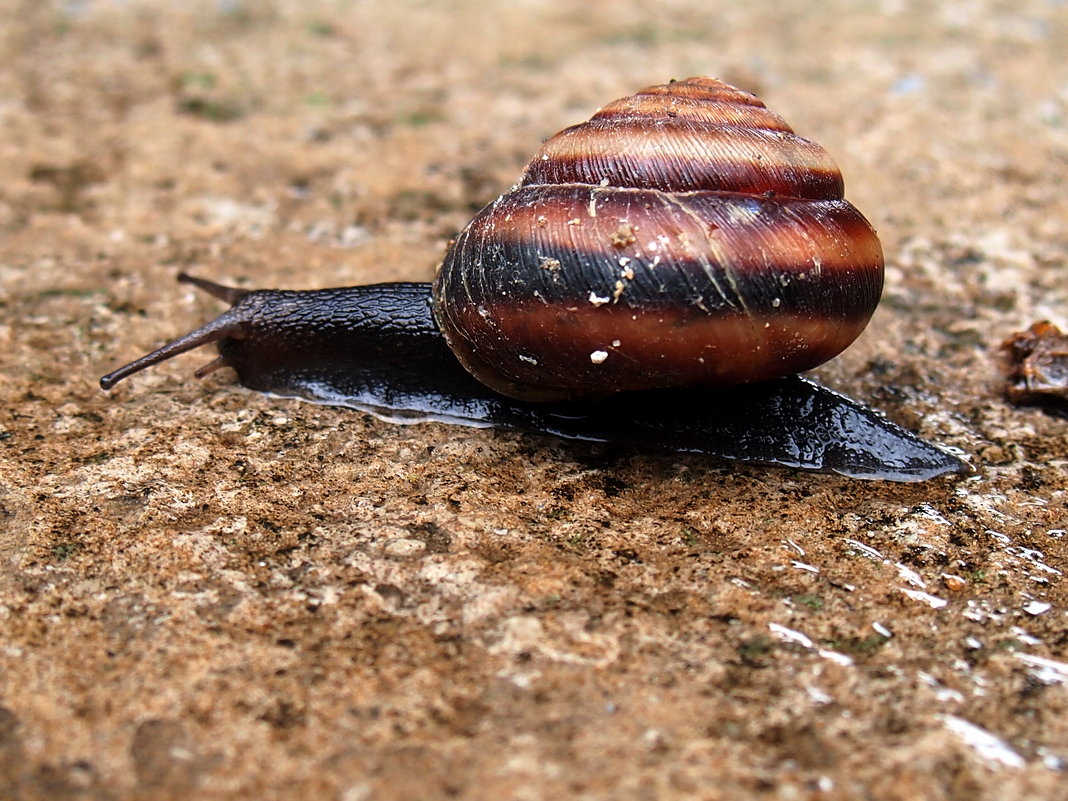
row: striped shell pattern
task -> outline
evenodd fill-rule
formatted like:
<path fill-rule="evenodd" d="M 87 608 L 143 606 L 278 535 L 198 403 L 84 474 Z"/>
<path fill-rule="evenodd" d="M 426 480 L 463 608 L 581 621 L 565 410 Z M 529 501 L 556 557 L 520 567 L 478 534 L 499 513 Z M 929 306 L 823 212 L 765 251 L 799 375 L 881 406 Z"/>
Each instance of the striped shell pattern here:
<path fill-rule="evenodd" d="M 489 205 L 457 236 L 434 282 L 434 315 L 453 352 L 477 379 L 507 396 L 537 400 L 598 396 L 625 390 L 754 382 L 809 369 L 837 355 L 860 334 L 877 306 L 882 287 L 883 257 L 875 231 L 844 197 L 842 176 L 823 147 L 802 138 L 754 96 L 711 78 L 693 78 L 647 89 L 607 105 L 587 122 L 568 128 L 545 142 L 513 189 Z"/>

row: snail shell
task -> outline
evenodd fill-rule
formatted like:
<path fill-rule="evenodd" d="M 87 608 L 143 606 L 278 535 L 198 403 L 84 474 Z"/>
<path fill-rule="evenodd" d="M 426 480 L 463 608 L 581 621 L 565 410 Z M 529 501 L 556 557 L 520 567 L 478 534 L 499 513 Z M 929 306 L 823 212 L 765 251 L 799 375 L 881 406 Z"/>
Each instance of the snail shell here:
<path fill-rule="evenodd" d="M 455 355 L 477 379 L 506 396 L 531 400 L 564 399 L 638 389 L 755 382 L 810 369 L 837 355 L 859 336 L 880 300 L 884 259 L 874 229 L 844 197 L 842 176 L 824 148 L 794 134 L 787 124 L 752 95 L 710 78 L 692 78 L 649 88 L 608 105 L 586 122 L 566 129 L 543 144 L 513 189 L 489 205 L 459 234 L 441 266 L 433 287 L 433 314 Z"/>

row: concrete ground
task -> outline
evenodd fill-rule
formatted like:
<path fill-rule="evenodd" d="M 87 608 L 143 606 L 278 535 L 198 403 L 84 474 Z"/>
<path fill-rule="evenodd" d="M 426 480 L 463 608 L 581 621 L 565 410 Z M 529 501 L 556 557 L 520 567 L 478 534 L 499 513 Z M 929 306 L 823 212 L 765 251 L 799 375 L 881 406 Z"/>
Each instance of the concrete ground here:
<path fill-rule="evenodd" d="M 564 2 L 6 2 L 0 45 L 0 799 L 741 799 L 1068 799 L 1068 518 L 1068 422 L 1004 400 L 1000 342 L 1042 318 L 1068 329 L 1068 9 L 1053 0 L 788 4 L 700 0 Z M 540 140 L 638 87 L 696 74 L 715 75 L 752 90 L 841 163 L 849 197 L 878 227 L 889 260 L 884 301 L 863 338 L 816 377 L 971 459 L 975 475 L 914 485 L 883 484 L 432 424 L 400 427 L 356 413 L 252 394 L 223 370 L 200 382 L 190 375 L 210 354 L 182 356 L 104 394 L 100 374 L 217 314 L 221 304 L 173 283 L 179 270 L 249 286 L 304 288 L 431 277 L 447 241 L 477 209 L 511 184 Z"/>

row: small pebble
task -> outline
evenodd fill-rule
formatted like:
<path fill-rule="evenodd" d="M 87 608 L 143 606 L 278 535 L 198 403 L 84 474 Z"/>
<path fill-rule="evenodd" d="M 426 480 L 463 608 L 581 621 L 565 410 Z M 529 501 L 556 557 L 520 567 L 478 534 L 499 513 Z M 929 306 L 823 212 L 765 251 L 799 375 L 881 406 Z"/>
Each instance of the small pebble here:
<path fill-rule="evenodd" d="M 395 557 L 411 557 L 421 555 L 426 549 L 425 543 L 417 539 L 400 538 L 391 541 L 384 546 L 383 550 L 385 554 Z"/>

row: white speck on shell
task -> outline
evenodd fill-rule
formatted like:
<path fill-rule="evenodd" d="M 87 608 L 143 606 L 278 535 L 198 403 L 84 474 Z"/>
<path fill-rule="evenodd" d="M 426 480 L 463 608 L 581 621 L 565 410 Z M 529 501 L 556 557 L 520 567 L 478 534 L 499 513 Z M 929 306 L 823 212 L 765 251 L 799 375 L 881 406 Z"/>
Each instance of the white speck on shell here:
<path fill-rule="evenodd" d="M 602 364 L 607 359 L 608 355 L 607 351 L 601 350 L 597 350 L 590 353 L 590 361 L 594 364 Z"/>

